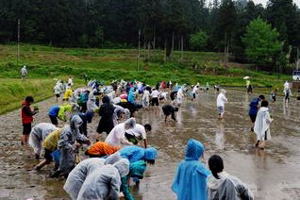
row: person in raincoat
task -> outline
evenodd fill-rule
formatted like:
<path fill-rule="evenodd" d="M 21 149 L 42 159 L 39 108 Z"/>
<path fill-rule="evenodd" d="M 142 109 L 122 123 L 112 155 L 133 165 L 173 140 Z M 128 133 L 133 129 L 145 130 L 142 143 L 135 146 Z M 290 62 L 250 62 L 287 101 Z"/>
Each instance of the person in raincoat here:
<path fill-rule="evenodd" d="M 90 143 L 87 137 L 80 133 L 80 129 L 79 129 L 83 122 L 79 115 L 73 115 L 70 121 L 70 125 L 68 125 L 64 127 L 57 145 L 61 155 L 60 157 L 58 170 L 52 175 L 52 177 L 56 177 L 60 175 L 61 174 L 65 176 L 67 176 L 72 169 L 74 168 L 75 164 L 75 152 L 77 147 L 74 147 L 75 141 L 88 144 Z"/>
<path fill-rule="evenodd" d="M 72 200 L 76 200 L 78 196 L 78 194 L 87 176 L 95 170 L 104 166 L 105 160 L 105 159 L 94 158 L 90 158 L 82 161 L 71 171 L 64 185 L 63 189 L 68 193 Z"/>
<path fill-rule="evenodd" d="M 58 100 L 62 92 L 60 84 L 61 84 L 59 80 L 54 87 L 53 89 L 55 97 L 56 97 L 56 102 L 58 102 Z"/>
<path fill-rule="evenodd" d="M 103 104 L 101 106 L 99 110 L 99 114 L 101 118 L 98 125 L 97 130 L 97 131 L 100 135 L 102 132 L 106 132 L 108 135 L 114 127 L 113 116 L 115 108 L 112 104 L 111 105 L 110 99 L 108 96 L 104 96 L 102 100 Z"/>
<path fill-rule="evenodd" d="M 114 111 L 113 118 L 114 126 L 116 126 L 117 125 L 119 120 L 125 117 L 126 120 L 130 118 L 130 113 L 129 109 L 125 108 L 122 108 L 124 107 L 118 105 L 114 105 L 115 109 Z"/>
<path fill-rule="evenodd" d="M 285 102 L 285 103 L 289 103 L 290 97 L 291 95 L 292 97 L 292 95 L 289 83 L 288 82 L 287 80 L 284 84 L 284 94 L 285 98 L 284 96 Z"/>
<path fill-rule="evenodd" d="M 128 142 L 125 137 L 125 132 L 129 130 L 130 129 L 134 128 L 136 124 L 136 122 L 135 118 L 131 118 L 122 123 L 121 123 L 115 126 L 111 131 L 107 137 L 106 136 L 105 142 L 113 146 L 131 145 L 133 143 Z"/>
<path fill-rule="evenodd" d="M 119 161 L 122 157 L 116 154 L 110 156 L 106 159 L 98 158 L 89 158 L 82 161 L 71 171 L 64 185 L 64 190 L 68 193 L 72 200 L 77 199 L 78 195 L 79 192 L 87 176 L 96 170 L 97 170 L 103 166 L 109 164 L 113 164 Z"/>
<path fill-rule="evenodd" d="M 131 87 L 128 94 L 128 102 L 132 104 L 135 104 L 135 91 L 134 87 Z"/>
<path fill-rule="evenodd" d="M 144 108 L 148 108 L 150 104 L 150 93 L 149 89 L 150 91 L 149 87 L 145 87 L 147 88 L 143 91 L 142 100 L 142 104 Z"/>
<path fill-rule="evenodd" d="M 210 174 L 209 170 L 205 168 L 205 165 L 198 161 L 203 156 L 204 152 L 204 147 L 202 143 L 194 139 L 190 139 L 187 144 L 185 152 L 185 159 L 179 164 L 172 186 L 172 191 L 176 193 L 178 200 L 207 200 L 207 178 Z"/>
<path fill-rule="evenodd" d="M 88 175 L 83 184 L 78 194 L 78 199 L 93 200 L 97 199 L 98 200 L 109 200 L 107 199 L 115 200 L 119 200 L 119 195 L 121 184 L 121 177 L 126 176 L 129 172 L 129 161 L 126 159 L 122 159 L 112 165 L 111 164 L 105 165 L 100 168 L 98 168 Z"/>
<path fill-rule="evenodd" d="M 44 149 L 44 160 L 43 160 L 33 168 L 36 170 L 39 170 L 46 165 L 51 163 L 53 161 L 52 152 L 54 152 L 57 148 L 57 144 L 61 134 L 62 130 L 63 129 L 57 129 L 49 134 L 44 140 L 42 144 L 42 145 Z M 57 165 L 56 168 L 58 167 Z"/>
<path fill-rule="evenodd" d="M 89 99 L 87 102 L 87 113 L 90 117 L 91 115 L 90 121 L 87 122 L 91 123 L 94 116 L 94 113 L 98 111 L 96 110 L 99 110 L 99 108 L 96 103 L 96 97 L 92 94 L 90 94 Z"/>
<path fill-rule="evenodd" d="M 254 125 L 257 115 L 258 109 L 259 111 L 260 103 L 261 101 L 265 100 L 265 99 L 264 95 L 261 95 L 257 98 L 252 99 L 249 105 L 250 109 L 249 107 L 249 113 L 248 113 L 250 118 L 253 125 L 251 129 L 251 131 L 254 131 Z"/>
<path fill-rule="evenodd" d="M 25 65 L 21 68 L 20 72 L 21 74 L 21 78 L 24 79 L 25 79 L 28 73 L 26 66 Z"/>
<path fill-rule="evenodd" d="M 70 97 L 71 98 L 73 94 L 73 92 L 70 85 L 69 84 L 65 91 L 63 98 L 63 101 L 69 101 Z"/>
<path fill-rule="evenodd" d="M 270 129 L 270 125 L 273 120 L 270 115 L 268 105 L 268 101 L 265 100 L 261 102 L 261 106 L 257 114 L 257 117 L 254 126 L 254 131 L 257 137 L 257 141 L 255 146 L 260 148 L 263 149 L 264 149 L 265 145 L 265 141 L 271 139 Z"/>
<path fill-rule="evenodd" d="M 225 95 L 226 95 L 226 90 L 222 89 L 221 90 L 217 98 L 217 109 L 219 117 L 219 119 L 223 119 L 223 118 L 225 111 L 225 103 L 229 102 L 228 101 Z"/>
<path fill-rule="evenodd" d="M 155 160 L 157 156 L 157 151 L 154 147 L 144 148 L 137 146 L 128 146 L 123 148 L 117 152 L 121 155 L 120 156 L 127 159 L 132 163 L 142 160 L 150 164 L 155 164 Z"/>
<path fill-rule="evenodd" d="M 178 106 L 179 107 L 180 107 L 183 101 L 184 95 L 183 91 L 183 87 L 179 87 L 181 88 L 177 91 L 176 102 Z"/>
<path fill-rule="evenodd" d="M 66 104 L 59 106 L 57 105 L 51 106 L 48 112 L 48 115 L 50 119 L 52 124 L 57 126 L 58 124 L 58 119 L 59 119 L 65 122 L 67 121 L 67 113 L 70 113 L 72 110 L 72 105 L 70 104 Z"/>
<path fill-rule="evenodd" d="M 123 193 L 125 200 L 134 200 L 134 198 L 131 193 L 129 189 L 129 179 L 132 178 L 135 180 L 138 180 L 143 179 L 144 173 L 146 170 L 147 166 L 146 162 L 141 160 L 130 164 L 129 174 L 126 176 L 121 178 L 121 183 L 122 181 L 121 188 L 121 192 Z"/>
<path fill-rule="evenodd" d="M 57 128 L 57 127 L 52 124 L 48 123 L 40 123 L 36 125 L 35 125 L 32 130 L 29 137 L 29 145 L 33 148 L 35 155 L 36 159 L 39 159 L 40 157 L 41 152 L 42 148 L 42 143 L 47 136 L 52 132 L 58 129 Z"/>
<path fill-rule="evenodd" d="M 113 146 L 108 144 L 104 142 L 99 141 L 92 145 L 86 150 L 85 155 L 87 155 L 91 157 L 102 157 L 113 154 L 119 150 L 121 148 L 118 146 Z"/>
<path fill-rule="evenodd" d="M 208 189 L 208 200 L 254 200 L 253 196 L 251 192 L 245 184 L 237 178 L 228 174 L 228 173 L 223 171 L 224 167 L 223 161 L 221 157 L 217 155 L 214 155 L 210 157 L 208 162 L 212 175 L 209 176 L 207 181 Z"/>

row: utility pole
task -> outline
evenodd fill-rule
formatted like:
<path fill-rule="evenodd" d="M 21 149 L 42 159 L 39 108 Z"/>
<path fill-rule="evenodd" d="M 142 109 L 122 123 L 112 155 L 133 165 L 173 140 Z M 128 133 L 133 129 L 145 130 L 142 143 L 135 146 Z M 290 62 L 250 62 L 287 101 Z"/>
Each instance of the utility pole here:
<path fill-rule="evenodd" d="M 138 72 L 139 70 L 140 67 L 139 66 L 140 52 L 140 41 L 141 35 L 141 31 L 139 28 L 138 37 L 139 37 L 138 44 Z"/>
<path fill-rule="evenodd" d="M 18 29 L 17 27 L 18 31 L 17 30 L 18 34 L 17 39 L 18 40 L 17 49 L 17 67 L 19 65 L 19 61 L 20 51 L 20 19 L 18 19 Z"/>
<path fill-rule="evenodd" d="M 299 57 L 299 48 L 297 48 L 297 55 L 296 68 L 297 72 L 298 71 L 300 62 Z"/>

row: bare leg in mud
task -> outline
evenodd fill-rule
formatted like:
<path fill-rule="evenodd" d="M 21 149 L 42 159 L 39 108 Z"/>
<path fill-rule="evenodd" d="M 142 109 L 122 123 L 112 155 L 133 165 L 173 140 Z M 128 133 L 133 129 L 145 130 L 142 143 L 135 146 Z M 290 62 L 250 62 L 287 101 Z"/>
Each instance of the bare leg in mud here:
<path fill-rule="evenodd" d="M 49 161 L 45 159 L 44 160 L 39 163 L 39 164 L 34 167 L 34 170 L 40 170 L 45 166 L 51 163 L 49 162 L 51 161 Z"/>

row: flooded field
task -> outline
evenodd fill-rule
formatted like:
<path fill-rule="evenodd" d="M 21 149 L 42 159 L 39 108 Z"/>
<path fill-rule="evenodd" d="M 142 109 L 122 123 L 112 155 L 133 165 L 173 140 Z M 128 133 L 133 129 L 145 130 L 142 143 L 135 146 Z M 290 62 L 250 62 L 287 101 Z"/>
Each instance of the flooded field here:
<path fill-rule="evenodd" d="M 231 174 L 236 176 L 248 184 L 258 200 L 284 200 L 300 199 L 300 103 L 293 99 L 289 105 L 285 106 L 281 97 L 276 103 L 270 103 L 271 114 L 274 119 L 271 129 L 272 140 L 268 143 L 265 151 L 252 148 L 255 141 L 254 133 L 250 132 L 251 123 L 247 114 L 249 101 L 255 96 L 249 96 L 243 92 L 230 90 L 226 93 L 229 101 L 225 108 L 225 120 L 219 121 L 217 117 L 214 92 L 202 93 L 196 101 L 185 101 L 177 115 L 178 123 L 169 122 L 165 125 L 161 111 L 138 111 L 137 118 L 138 123 L 151 123 L 153 127 L 152 133 L 148 135 L 149 143 L 159 149 L 159 157 L 155 166 L 150 166 L 145 177 L 141 182 L 139 190 L 134 189 L 136 199 L 153 200 L 169 200 L 176 199 L 170 188 L 177 165 L 183 157 L 184 148 L 188 138 L 194 138 L 203 142 L 206 146 L 205 161 L 213 154 L 220 154 L 224 160 L 225 170 Z M 6 200 L 11 199 L 69 199 L 62 187 L 65 180 L 47 178 L 52 166 L 48 166 L 39 172 L 31 171 L 32 167 L 37 163 L 30 148 L 25 149 L 21 147 L 19 138 L 22 131 L 19 110 L 0 116 L 0 135 L 1 139 L 0 146 L 0 199 Z M 40 111 L 34 123 L 45 122 L 50 122 L 47 113 L 48 108 L 55 103 L 53 98 L 39 103 Z M 95 118 L 94 122 L 89 125 L 89 131 L 93 136 L 99 119 Z"/>

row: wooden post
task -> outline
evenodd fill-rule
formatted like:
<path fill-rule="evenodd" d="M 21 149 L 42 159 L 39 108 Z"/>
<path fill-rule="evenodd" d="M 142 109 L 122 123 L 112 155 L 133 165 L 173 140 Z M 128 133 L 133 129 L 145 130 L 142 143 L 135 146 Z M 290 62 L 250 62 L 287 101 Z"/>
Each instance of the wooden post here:
<path fill-rule="evenodd" d="M 140 39 L 141 35 L 141 31 L 139 28 L 138 37 L 138 72 L 140 67 L 139 66 L 140 52 Z"/>
<path fill-rule="evenodd" d="M 181 36 L 181 60 L 183 60 L 183 36 Z"/>
<path fill-rule="evenodd" d="M 171 46 L 172 44 L 171 49 L 170 57 L 171 59 L 174 49 L 174 39 L 175 35 L 173 31 L 172 34 L 172 41 Z"/>
<path fill-rule="evenodd" d="M 19 45 L 20 41 L 20 19 L 18 19 L 18 26 L 17 31 L 18 29 L 17 33 L 18 31 L 17 41 L 18 39 L 17 50 L 17 67 L 19 65 L 19 61 L 20 51 L 20 43 Z"/>

